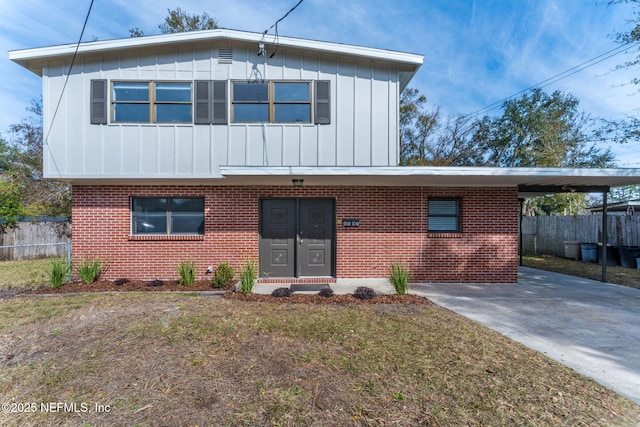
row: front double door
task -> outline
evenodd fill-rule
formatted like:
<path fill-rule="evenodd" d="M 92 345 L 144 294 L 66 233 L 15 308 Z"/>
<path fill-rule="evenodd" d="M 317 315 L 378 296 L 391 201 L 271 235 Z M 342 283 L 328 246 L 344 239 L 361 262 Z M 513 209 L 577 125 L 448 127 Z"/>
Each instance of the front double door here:
<path fill-rule="evenodd" d="M 334 276 L 335 200 L 331 199 L 262 199 L 260 209 L 260 243 L 259 247 L 260 267 L 260 276 L 265 277 L 293 277 L 316 276 Z"/>

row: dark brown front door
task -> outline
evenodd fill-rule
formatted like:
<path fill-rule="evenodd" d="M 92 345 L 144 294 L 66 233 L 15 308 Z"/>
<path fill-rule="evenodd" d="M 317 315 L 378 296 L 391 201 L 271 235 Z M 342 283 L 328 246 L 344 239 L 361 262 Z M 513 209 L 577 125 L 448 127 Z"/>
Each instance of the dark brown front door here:
<path fill-rule="evenodd" d="M 262 199 L 261 204 L 260 249 L 260 276 L 269 277 L 333 276 L 334 258 L 335 212 L 335 202 L 331 199 Z"/>

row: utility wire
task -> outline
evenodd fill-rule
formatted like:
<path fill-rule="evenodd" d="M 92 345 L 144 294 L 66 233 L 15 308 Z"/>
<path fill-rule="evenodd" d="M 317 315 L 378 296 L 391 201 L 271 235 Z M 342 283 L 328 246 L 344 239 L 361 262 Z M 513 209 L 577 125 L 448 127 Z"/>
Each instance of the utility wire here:
<path fill-rule="evenodd" d="M 275 49 L 269 58 L 272 58 L 276 53 L 278 49 L 279 45 L 279 41 L 278 24 L 282 21 L 300 5 L 304 0 L 299 0 L 297 4 L 294 6 L 285 14 L 279 19 L 270 27 L 266 30 L 263 33 L 259 55 L 264 54 L 266 55 L 266 51 L 263 47 L 264 43 L 264 39 L 268 32 L 275 27 L 275 32 L 273 44 L 275 45 Z"/>
<path fill-rule="evenodd" d="M 516 93 L 497 101 L 477 110 L 465 115 L 465 117 L 471 117 L 493 110 L 505 102 L 519 95 L 536 88 L 543 88 L 562 80 L 592 66 L 593 66 L 623 52 L 632 45 L 640 45 L 640 42 L 630 42 L 610 50 L 555 75 L 533 85 Z"/>
<path fill-rule="evenodd" d="M 277 28 L 277 24 L 283 20 L 299 6 L 304 0 L 299 0 L 297 4 L 291 8 L 288 12 L 274 23 L 269 29 L 264 31 L 265 35 L 267 32 L 275 27 Z"/>
<path fill-rule="evenodd" d="M 91 0 L 78 41 L 76 45 L 68 71 L 55 109 L 46 135 L 43 141 L 43 145 L 46 145 L 57 172 L 60 177 L 61 175 L 54 157 L 48 142 L 49 137 L 51 132 L 61 104 L 75 61 L 88 21 L 94 2 L 94 0 Z"/>

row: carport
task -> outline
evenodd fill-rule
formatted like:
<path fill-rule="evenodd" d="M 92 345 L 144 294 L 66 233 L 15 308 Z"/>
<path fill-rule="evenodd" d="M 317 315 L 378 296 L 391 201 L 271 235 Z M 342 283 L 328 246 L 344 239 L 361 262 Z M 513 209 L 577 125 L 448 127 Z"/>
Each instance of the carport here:
<path fill-rule="evenodd" d="M 602 248 L 601 259 L 607 260 L 607 243 L 608 239 L 607 214 L 608 205 L 607 197 L 611 187 L 632 185 L 640 183 L 640 177 L 637 169 L 550 169 L 541 169 L 541 172 L 548 172 L 548 174 L 534 175 L 529 176 L 529 181 L 518 184 L 518 191 L 520 203 L 520 230 L 522 222 L 524 200 L 528 198 L 561 193 L 602 193 Z M 601 281 L 607 283 L 607 262 L 602 262 L 602 268 Z M 520 231 L 519 248 L 520 264 L 522 267 L 523 245 L 523 236 Z M 552 176 L 559 171 L 565 173 Z"/>

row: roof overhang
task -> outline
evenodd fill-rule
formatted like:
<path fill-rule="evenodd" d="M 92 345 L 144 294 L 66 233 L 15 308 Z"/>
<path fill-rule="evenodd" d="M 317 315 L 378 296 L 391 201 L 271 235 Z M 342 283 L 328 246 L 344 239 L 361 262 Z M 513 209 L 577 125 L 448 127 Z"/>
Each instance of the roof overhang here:
<path fill-rule="evenodd" d="M 250 32 L 225 29 L 209 30 L 167 34 L 100 41 L 86 42 L 79 44 L 71 44 L 10 51 L 9 59 L 37 74 L 42 76 L 42 68 L 46 61 L 55 58 L 72 57 L 77 50 L 78 55 L 89 54 L 98 54 L 128 49 L 157 47 L 191 43 L 208 42 L 219 40 L 228 40 L 255 43 L 257 52 L 259 42 L 264 39 L 267 46 L 273 41 L 273 36 Z M 292 48 L 325 54 L 349 56 L 377 61 L 391 62 L 400 64 L 401 80 L 408 82 L 422 64 L 424 59 L 423 55 L 337 43 L 318 41 L 313 40 L 279 36 L 277 42 L 279 48 Z"/>
<path fill-rule="evenodd" d="M 293 186 L 293 179 L 301 179 L 304 186 L 383 186 L 406 187 L 416 186 L 433 187 L 516 187 L 520 197 L 532 197 L 547 194 L 567 192 L 605 192 L 611 187 L 640 184 L 640 168 L 609 169 L 561 168 L 502 168 L 480 167 L 273 167 L 236 167 L 220 166 L 221 178 L 211 177 L 193 177 L 185 179 L 154 177 L 119 178 L 104 176 L 86 177 L 74 179 L 59 179 L 81 185 L 128 184 L 146 185 L 163 184 L 203 185 L 280 186 Z"/>

